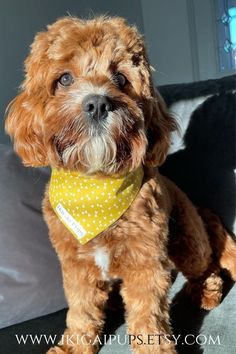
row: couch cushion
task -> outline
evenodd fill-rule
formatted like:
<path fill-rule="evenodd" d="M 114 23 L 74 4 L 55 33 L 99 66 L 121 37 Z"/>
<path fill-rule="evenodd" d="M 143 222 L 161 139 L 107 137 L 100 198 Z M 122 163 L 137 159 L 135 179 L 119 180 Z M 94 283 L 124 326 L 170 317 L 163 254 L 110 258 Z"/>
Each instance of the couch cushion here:
<path fill-rule="evenodd" d="M 185 191 L 192 201 L 199 206 L 208 207 L 217 213 L 229 230 L 236 232 L 236 224 L 235 220 L 236 212 L 236 187 L 235 178 L 236 156 L 235 144 L 236 128 L 235 120 L 236 114 L 236 75 L 216 80 L 209 80 L 195 83 L 174 85 L 165 86 L 160 88 L 161 93 L 169 106 L 169 110 L 173 113 L 179 124 L 179 133 L 172 134 L 172 145 L 170 149 L 168 158 L 161 168 L 161 172 L 175 182 L 181 189 Z"/>
<path fill-rule="evenodd" d="M 55 253 L 49 241 L 47 227 L 42 217 L 41 208 L 41 203 L 45 186 L 49 176 L 48 170 L 42 169 L 33 169 L 23 167 L 19 159 L 15 156 L 10 147 L 0 146 L 0 159 L 1 163 L 0 186 L 1 203 L 0 216 L 0 285 L 0 328 L 58 310 L 66 306 L 62 286 L 59 263 Z"/>

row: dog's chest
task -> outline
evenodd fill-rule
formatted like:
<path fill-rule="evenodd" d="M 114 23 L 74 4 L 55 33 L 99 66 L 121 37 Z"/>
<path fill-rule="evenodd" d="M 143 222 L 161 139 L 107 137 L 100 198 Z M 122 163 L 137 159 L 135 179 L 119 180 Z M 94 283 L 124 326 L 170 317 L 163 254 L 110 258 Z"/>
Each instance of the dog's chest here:
<path fill-rule="evenodd" d="M 109 280 L 109 276 L 110 260 L 110 256 L 109 252 L 106 247 L 97 247 L 94 252 L 93 255 L 94 260 L 95 264 L 100 270 L 102 279 L 105 280 Z"/>

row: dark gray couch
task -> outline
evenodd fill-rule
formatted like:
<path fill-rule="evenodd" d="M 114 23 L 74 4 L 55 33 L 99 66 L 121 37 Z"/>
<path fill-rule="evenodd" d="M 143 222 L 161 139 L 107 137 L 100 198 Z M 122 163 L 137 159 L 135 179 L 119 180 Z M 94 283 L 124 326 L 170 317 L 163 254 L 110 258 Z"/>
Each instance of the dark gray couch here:
<path fill-rule="evenodd" d="M 212 80 L 196 83 L 165 86 L 159 88 L 171 111 L 175 113 L 182 129 L 179 135 L 174 135 L 172 148 L 166 162 L 161 169 L 162 173 L 174 180 L 192 199 L 196 204 L 210 207 L 219 214 L 227 227 L 233 231 L 235 223 L 235 144 L 235 94 L 231 92 L 235 89 L 235 75 L 218 80 Z M 176 336 L 180 335 L 177 348 L 179 353 L 193 354 L 197 353 L 212 354 L 234 354 L 236 350 L 236 288 L 232 282 L 226 278 L 224 292 L 225 296 L 220 306 L 210 312 L 197 309 L 189 301 L 181 290 L 185 279 L 179 274 L 174 282 L 170 293 L 172 325 Z M 66 309 L 48 315 L 23 322 L 0 330 L 0 353 L 7 354 L 18 354 L 22 353 L 39 354 L 44 353 L 49 346 L 43 338 L 39 344 L 33 344 L 29 341 L 25 344 L 17 344 L 16 335 L 39 334 L 56 335 L 59 340 L 65 326 Z M 42 196 L 42 190 L 47 177 L 40 178 L 40 174 L 35 178 L 34 171 L 25 173 L 27 181 L 27 192 L 30 199 L 23 197 L 27 202 L 21 204 L 21 220 L 13 227 L 17 228 L 17 237 L 22 237 L 20 223 L 31 223 L 35 212 L 41 218 L 39 207 L 39 200 Z M 115 333 L 120 335 L 120 342 L 124 342 L 126 330 L 122 311 L 117 311 L 109 309 L 107 315 L 106 333 Z M 119 344 L 118 338 L 112 344 L 103 346 L 100 352 L 106 354 L 110 353 L 123 354 L 130 352 L 128 346 Z M 19 179 L 15 178 L 13 183 L 15 196 L 23 193 L 23 185 L 18 184 Z M 5 197 L 4 208 L 9 208 L 7 215 L 17 213 L 17 205 L 6 205 L 10 197 Z M 12 162 L 9 178 L 3 182 L 9 187 L 9 180 L 16 171 Z M 37 179 L 41 180 L 39 196 L 37 191 Z M 59 285 L 52 275 L 51 281 L 54 287 Z M 4 223 L 5 217 L 0 215 L 0 223 Z M 33 194 L 37 207 L 31 203 Z M 45 233 L 43 237 L 47 238 L 46 229 L 42 226 Z M 54 267 L 58 267 L 55 257 Z M 50 248 L 49 257 L 53 258 Z M 13 160 L 12 153 L 8 152 Z M 8 233 L 13 233 L 11 228 Z M 41 262 L 47 262 L 46 258 Z"/>

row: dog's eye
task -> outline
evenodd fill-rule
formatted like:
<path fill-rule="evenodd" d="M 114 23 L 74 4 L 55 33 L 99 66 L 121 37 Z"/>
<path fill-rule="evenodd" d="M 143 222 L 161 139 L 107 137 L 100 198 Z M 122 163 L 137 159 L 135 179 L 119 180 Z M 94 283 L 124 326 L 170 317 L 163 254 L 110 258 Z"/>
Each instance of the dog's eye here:
<path fill-rule="evenodd" d="M 58 79 L 58 83 L 62 85 L 63 86 L 70 86 L 74 81 L 72 75 L 69 73 L 65 73 Z"/>
<path fill-rule="evenodd" d="M 121 73 L 117 73 L 116 75 L 115 73 L 115 81 L 120 88 L 122 88 L 126 85 L 127 81 L 126 77 L 122 74 Z"/>

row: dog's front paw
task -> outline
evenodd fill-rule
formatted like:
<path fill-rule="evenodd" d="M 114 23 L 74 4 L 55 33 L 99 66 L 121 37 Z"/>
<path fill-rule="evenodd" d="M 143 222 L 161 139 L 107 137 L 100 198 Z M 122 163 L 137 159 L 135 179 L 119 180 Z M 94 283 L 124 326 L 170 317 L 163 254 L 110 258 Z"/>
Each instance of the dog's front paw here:
<path fill-rule="evenodd" d="M 69 354 L 69 353 L 68 351 L 64 351 L 64 350 L 57 346 L 51 348 L 45 353 L 48 354 Z"/>
<path fill-rule="evenodd" d="M 63 347 L 56 346 L 49 349 L 46 354 L 93 354 L 97 353 L 97 349 L 95 352 L 95 348 L 94 348 L 90 346 L 79 346 L 67 348 L 63 348 Z"/>

